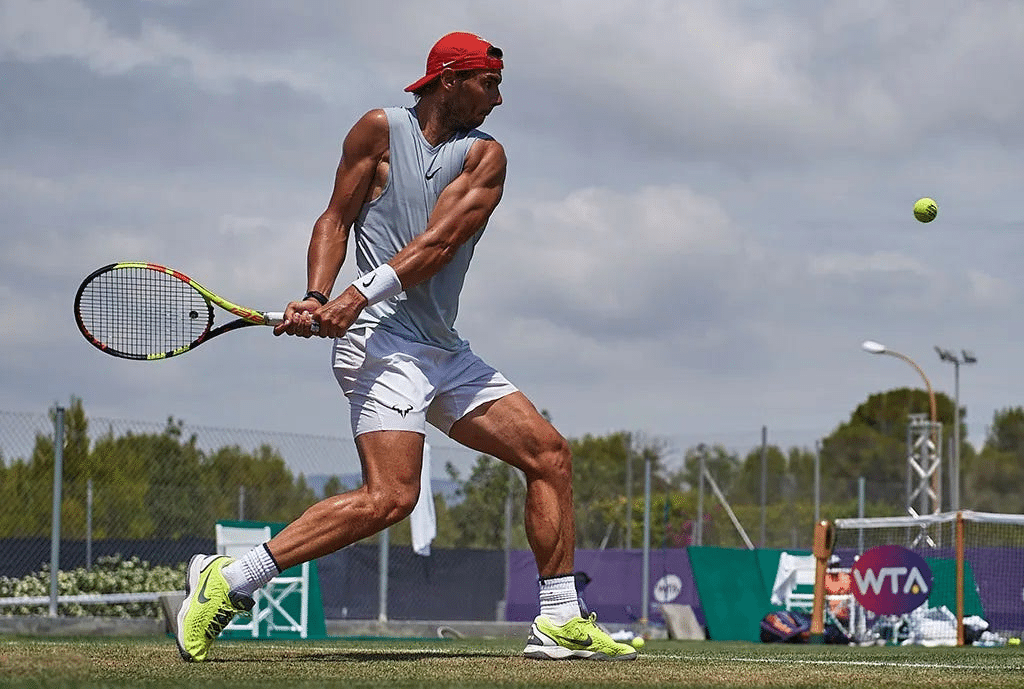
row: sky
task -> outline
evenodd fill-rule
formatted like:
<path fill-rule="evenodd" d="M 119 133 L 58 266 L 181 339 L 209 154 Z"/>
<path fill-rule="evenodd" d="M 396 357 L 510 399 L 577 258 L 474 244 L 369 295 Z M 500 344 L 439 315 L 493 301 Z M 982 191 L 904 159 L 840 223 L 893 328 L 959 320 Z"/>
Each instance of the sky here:
<path fill-rule="evenodd" d="M 368 109 L 413 103 L 403 88 L 422 75 L 429 46 L 450 30 L 476 32 L 504 50 L 503 102 L 481 127 L 504 144 L 509 162 L 504 196 L 475 252 L 456 326 L 477 353 L 504 373 L 571 438 L 625 430 L 677 452 L 702 442 L 745 452 L 759 444 L 763 426 L 771 444 L 812 447 L 873 393 L 924 384 L 919 373 L 896 357 L 869 355 L 860 344 L 873 339 L 917 362 L 936 391 L 954 396 L 956 368 L 938 358 L 933 346 L 973 352 L 978 362 L 958 369 L 968 440 L 979 448 L 998 410 L 1024 405 L 1020 268 L 1024 241 L 1024 4 L 1013 0 L 803 1 L 790 2 L 549 0 L 502 3 L 471 0 L 352 2 L 325 0 L 0 0 L 0 319 L 0 411 L 39 412 L 79 396 L 89 416 L 162 422 L 170 415 L 187 423 L 350 437 L 347 406 L 330 370 L 330 342 L 283 337 L 255 328 L 224 336 L 184 356 L 159 362 L 115 360 L 88 345 L 76 328 L 71 305 L 80 280 L 101 265 L 122 260 L 147 260 L 178 268 L 231 301 L 277 311 L 304 292 L 306 251 L 312 224 L 327 204 L 344 134 Z M 913 219 L 912 204 L 925 195 L 938 201 L 938 218 L 927 225 Z M 354 279 L 350 258 L 337 285 Z"/>

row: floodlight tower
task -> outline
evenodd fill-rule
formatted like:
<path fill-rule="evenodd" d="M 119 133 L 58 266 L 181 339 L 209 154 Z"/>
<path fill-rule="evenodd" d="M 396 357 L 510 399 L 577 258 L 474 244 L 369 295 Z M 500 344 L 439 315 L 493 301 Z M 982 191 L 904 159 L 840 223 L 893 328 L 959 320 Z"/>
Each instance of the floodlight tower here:
<path fill-rule="evenodd" d="M 959 368 L 961 364 L 976 364 L 977 360 L 973 353 L 962 349 L 960 357 L 952 351 L 935 346 L 934 348 L 941 360 L 953 364 L 955 384 L 954 391 L 954 442 L 951 471 L 951 502 L 950 509 L 957 512 L 960 507 L 960 415 L 959 390 Z"/>

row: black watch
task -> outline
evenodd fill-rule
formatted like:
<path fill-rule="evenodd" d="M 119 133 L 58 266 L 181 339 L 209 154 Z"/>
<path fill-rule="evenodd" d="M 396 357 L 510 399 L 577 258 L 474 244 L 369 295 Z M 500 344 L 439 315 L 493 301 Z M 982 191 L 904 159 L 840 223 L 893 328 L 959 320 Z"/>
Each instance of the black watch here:
<path fill-rule="evenodd" d="M 311 298 L 315 300 L 322 305 L 324 305 L 329 301 L 327 297 L 319 291 L 311 290 L 306 292 L 303 299 L 304 301 Z"/>

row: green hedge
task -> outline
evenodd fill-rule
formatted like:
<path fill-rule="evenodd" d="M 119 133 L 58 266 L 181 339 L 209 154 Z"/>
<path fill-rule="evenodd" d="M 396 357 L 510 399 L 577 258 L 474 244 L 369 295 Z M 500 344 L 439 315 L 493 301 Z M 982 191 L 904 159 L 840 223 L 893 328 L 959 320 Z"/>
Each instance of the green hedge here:
<path fill-rule="evenodd" d="M 117 593 L 136 593 L 179 590 L 183 588 L 186 562 L 175 567 L 153 566 L 137 557 L 125 560 L 118 556 L 98 558 L 92 569 L 81 568 L 58 572 L 58 595 Z M 71 617 L 92 616 L 131 618 L 135 617 L 156 618 L 161 616 L 159 602 L 146 603 L 92 604 L 68 603 L 58 605 L 58 615 Z M 50 592 L 50 568 L 44 565 L 43 570 L 19 579 L 0 576 L 0 598 L 36 596 L 48 596 Z M 48 613 L 49 605 L 12 606 L 0 608 L 0 615 L 43 615 Z"/>

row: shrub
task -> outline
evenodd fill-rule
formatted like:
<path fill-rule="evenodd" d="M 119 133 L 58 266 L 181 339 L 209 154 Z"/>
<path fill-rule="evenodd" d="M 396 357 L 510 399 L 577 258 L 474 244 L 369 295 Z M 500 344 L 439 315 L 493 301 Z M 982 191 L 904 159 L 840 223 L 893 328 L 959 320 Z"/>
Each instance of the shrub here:
<path fill-rule="evenodd" d="M 92 569 L 81 568 L 58 572 L 58 595 L 118 593 L 138 593 L 180 590 L 185 577 L 186 562 L 175 567 L 153 566 L 135 556 L 126 560 L 118 556 L 98 558 Z M 97 604 L 63 603 L 58 605 L 58 615 L 71 617 L 96 616 L 129 618 L 134 617 L 158 618 L 161 614 L 159 602 L 138 603 Z M 50 588 L 50 571 L 47 564 L 40 571 L 19 579 L 0 576 L 0 598 L 13 597 L 48 596 Z M 0 613 L 19 615 L 42 615 L 48 613 L 48 604 L 13 606 L 0 609 Z"/>

